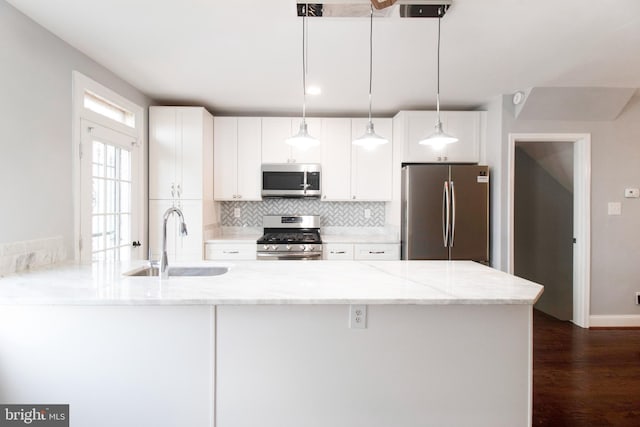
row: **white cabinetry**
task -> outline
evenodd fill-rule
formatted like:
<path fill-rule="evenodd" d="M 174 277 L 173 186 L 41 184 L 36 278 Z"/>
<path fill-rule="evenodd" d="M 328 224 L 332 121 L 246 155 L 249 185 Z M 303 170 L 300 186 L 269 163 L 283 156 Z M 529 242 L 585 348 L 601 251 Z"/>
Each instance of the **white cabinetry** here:
<path fill-rule="evenodd" d="M 396 116 L 395 123 L 403 128 L 405 136 L 403 162 L 413 162 L 434 163 L 438 162 L 451 163 L 478 163 L 480 158 L 482 123 L 484 112 L 476 111 L 444 111 L 440 113 L 444 131 L 449 134 L 458 138 L 458 142 L 446 146 L 440 150 L 435 150 L 431 146 L 418 144 L 418 141 L 433 133 L 438 114 L 434 111 L 402 111 Z"/>
<path fill-rule="evenodd" d="M 165 107 L 155 106 L 149 109 L 149 235 L 150 253 L 152 258 L 157 259 L 161 256 L 162 234 L 162 217 L 168 208 L 175 206 L 182 210 L 189 235 L 184 237 L 179 236 L 176 221 L 176 215 L 172 215 L 167 225 L 167 251 L 170 259 L 182 261 L 201 260 L 203 256 L 203 240 L 205 231 L 216 221 L 213 202 L 213 118 L 203 107 Z"/>
<path fill-rule="evenodd" d="M 206 243 L 205 248 L 205 259 L 210 260 L 256 260 L 256 245 L 255 241 L 249 241 L 245 243 L 219 243 L 215 242 L 211 243 Z"/>
<path fill-rule="evenodd" d="M 392 119 L 384 118 L 382 119 L 373 119 L 374 126 L 376 133 L 388 139 L 389 143 L 370 149 L 355 145 L 352 146 L 351 191 L 351 199 L 357 201 L 388 201 L 392 199 Z M 362 135 L 365 131 L 368 119 L 352 119 L 352 140 Z"/>
<path fill-rule="evenodd" d="M 352 168 L 351 159 L 352 150 L 351 129 L 351 119 L 345 118 L 328 118 L 322 120 L 321 144 L 322 146 L 322 200 L 333 201 L 342 201 L 351 200 L 351 172 Z"/>
<path fill-rule="evenodd" d="M 222 201 L 229 200 L 261 200 L 261 178 L 260 174 L 261 156 L 261 117 L 215 117 L 214 125 L 214 199 Z"/>
<path fill-rule="evenodd" d="M 371 243 L 354 244 L 354 258 L 357 260 L 400 260 L 400 244 Z"/>
<path fill-rule="evenodd" d="M 350 243 L 328 243 L 323 245 L 323 258 L 326 260 L 354 260 L 354 245 Z"/>
<path fill-rule="evenodd" d="M 326 260 L 400 260 L 400 245 L 396 243 L 328 243 L 323 245 L 323 258 Z"/>
<path fill-rule="evenodd" d="M 262 120 L 262 163 L 320 163 L 321 159 L 321 153 L 322 139 L 320 146 L 312 147 L 306 149 L 302 149 L 286 144 L 285 140 L 298 132 L 301 120 L 301 118 L 264 117 Z M 309 134 L 320 139 L 322 120 L 318 118 L 306 118 L 307 125 Z"/>
<path fill-rule="evenodd" d="M 368 119 L 336 119 L 322 119 L 322 144 L 323 148 L 322 165 L 322 200 L 331 201 L 386 201 L 391 200 L 392 194 L 392 119 L 374 119 L 374 125 L 377 133 L 389 139 L 390 143 L 370 149 L 352 144 L 353 139 L 364 133 Z"/>

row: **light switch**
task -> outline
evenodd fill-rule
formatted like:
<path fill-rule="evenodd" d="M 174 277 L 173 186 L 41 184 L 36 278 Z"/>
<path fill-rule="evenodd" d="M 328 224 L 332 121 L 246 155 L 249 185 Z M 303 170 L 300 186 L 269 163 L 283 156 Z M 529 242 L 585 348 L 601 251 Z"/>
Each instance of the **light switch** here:
<path fill-rule="evenodd" d="M 371 209 L 366 208 L 365 210 L 364 208 L 364 218 L 367 219 L 371 218 Z"/>
<path fill-rule="evenodd" d="M 241 209 L 239 208 L 234 208 L 234 218 L 240 218 L 241 216 Z"/>
<path fill-rule="evenodd" d="M 619 202 L 609 202 L 608 205 L 608 215 L 621 215 L 621 203 Z"/>
<path fill-rule="evenodd" d="M 625 191 L 625 198 L 640 198 L 640 189 L 636 188 L 626 188 Z"/>

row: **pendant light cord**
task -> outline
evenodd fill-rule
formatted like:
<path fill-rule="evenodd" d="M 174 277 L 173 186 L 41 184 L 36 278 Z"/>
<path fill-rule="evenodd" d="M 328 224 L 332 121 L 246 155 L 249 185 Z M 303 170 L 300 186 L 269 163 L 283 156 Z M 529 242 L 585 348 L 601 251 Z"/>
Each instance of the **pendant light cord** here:
<path fill-rule="evenodd" d="M 305 123 L 306 109 L 306 47 L 306 18 L 308 15 L 308 5 L 305 5 L 305 13 L 303 16 L 303 27 L 302 50 L 302 59 L 303 77 L 302 81 L 303 87 L 303 103 L 302 118 L 302 122 Z"/>
<path fill-rule="evenodd" d="M 372 60 L 373 50 L 372 46 L 373 42 L 373 6 L 371 3 L 370 20 L 370 35 L 369 42 L 370 52 L 369 87 L 369 123 L 373 122 L 372 121 Z"/>
<path fill-rule="evenodd" d="M 437 92 L 436 96 L 437 116 L 437 122 L 440 123 L 440 103 L 439 99 L 440 87 L 440 29 L 441 17 L 438 17 L 438 24 L 437 47 Z"/>

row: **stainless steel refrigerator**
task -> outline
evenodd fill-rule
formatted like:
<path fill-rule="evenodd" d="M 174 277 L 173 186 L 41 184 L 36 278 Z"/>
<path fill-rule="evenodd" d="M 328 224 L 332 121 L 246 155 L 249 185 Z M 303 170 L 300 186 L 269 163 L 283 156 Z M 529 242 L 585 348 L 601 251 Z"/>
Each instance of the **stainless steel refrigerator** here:
<path fill-rule="evenodd" d="M 402 223 L 401 228 L 402 260 L 470 260 L 489 263 L 489 171 L 488 166 L 462 165 L 414 164 L 402 166 Z"/>

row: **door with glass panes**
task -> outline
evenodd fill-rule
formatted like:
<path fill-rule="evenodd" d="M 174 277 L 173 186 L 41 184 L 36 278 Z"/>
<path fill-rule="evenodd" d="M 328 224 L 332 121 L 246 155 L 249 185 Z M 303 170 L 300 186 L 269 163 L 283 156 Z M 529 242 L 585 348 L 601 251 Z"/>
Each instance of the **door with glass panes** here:
<path fill-rule="evenodd" d="M 142 240 L 140 223 L 141 215 L 136 201 L 142 196 L 138 194 L 140 175 L 138 157 L 140 153 L 139 143 L 133 137 L 83 119 L 81 125 L 82 142 L 81 146 L 80 215 L 81 219 L 80 240 L 80 253 L 82 262 L 104 261 L 122 261 L 145 258 L 139 242 Z"/>

